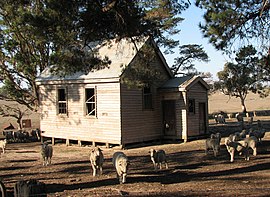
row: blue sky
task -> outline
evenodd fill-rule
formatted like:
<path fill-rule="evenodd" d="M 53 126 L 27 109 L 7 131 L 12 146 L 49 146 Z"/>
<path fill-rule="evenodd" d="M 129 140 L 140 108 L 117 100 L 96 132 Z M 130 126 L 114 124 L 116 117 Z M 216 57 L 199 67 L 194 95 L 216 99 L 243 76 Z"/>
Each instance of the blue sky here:
<path fill-rule="evenodd" d="M 195 66 L 198 71 L 205 72 L 209 72 L 213 74 L 213 78 L 217 80 L 216 74 L 217 72 L 222 70 L 224 65 L 226 61 L 230 61 L 229 58 L 224 55 L 219 51 L 215 50 L 215 48 L 209 43 L 208 42 L 207 38 L 203 38 L 202 34 L 200 31 L 198 26 L 200 22 L 203 22 L 203 11 L 198 8 L 194 5 L 192 4 L 189 9 L 184 12 L 181 16 L 182 17 L 186 19 L 178 26 L 181 30 L 181 32 L 176 36 L 174 38 L 180 41 L 180 45 L 189 44 L 197 44 L 202 45 L 204 49 L 207 53 L 210 59 L 211 60 L 207 63 L 201 62 L 195 62 Z M 174 62 L 174 58 L 177 57 L 178 52 L 176 47 L 175 54 L 171 55 L 165 55 L 166 60 L 170 67 Z"/>

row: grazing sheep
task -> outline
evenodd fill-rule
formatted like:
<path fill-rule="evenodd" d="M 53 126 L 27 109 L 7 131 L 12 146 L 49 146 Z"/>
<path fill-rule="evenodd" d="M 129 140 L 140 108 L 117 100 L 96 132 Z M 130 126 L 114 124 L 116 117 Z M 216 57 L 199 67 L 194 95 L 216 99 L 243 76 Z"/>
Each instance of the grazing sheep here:
<path fill-rule="evenodd" d="M 208 154 L 208 151 L 212 149 L 214 153 L 214 155 L 216 158 L 220 151 L 220 139 L 216 138 L 207 138 L 205 143 L 206 147 L 205 149 L 205 153 Z"/>
<path fill-rule="evenodd" d="M 235 152 L 239 152 L 239 153 L 244 155 L 245 159 L 245 160 L 249 160 L 248 143 L 244 141 L 231 141 L 229 137 L 225 138 L 225 145 L 231 157 L 230 161 L 233 162 L 234 160 Z"/>
<path fill-rule="evenodd" d="M 0 192 L 1 196 L 0 194 L 1 197 L 6 197 L 7 195 L 6 194 L 6 190 L 5 186 L 2 182 L 1 180 L 0 182 Z"/>
<path fill-rule="evenodd" d="M 102 173 L 102 168 L 104 160 L 104 157 L 101 149 L 97 147 L 95 147 L 90 150 L 90 161 L 93 171 L 93 176 L 97 176 L 96 175 L 97 170 L 99 170 L 100 176 Z"/>
<path fill-rule="evenodd" d="M 42 144 L 41 147 L 41 155 L 43 159 L 43 165 L 46 166 L 49 164 L 51 164 L 51 160 L 53 153 L 53 147 L 47 144 L 47 142 L 46 142 Z"/>
<path fill-rule="evenodd" d="M 3 155 L 5 153 L 6 143 L 7 145 L 7 141 L 5 138 L 4 140 L 0 140 L 0 148 L 2 148 Z"/>
<path fill-rule="evenodd" d="M 256 156 L 257 154 L 257 146 L 258 140 L 255 136 L 251 136 L 249 137 L 244 139 L 245 142 L 247 142 L 249 149 L 250 147 L 253 151 L 253 155 Z"/>
<path fill-rule="evenodd" d="M 166 159 L 166 154 L 164 150 L 158 150 L 150 149 L 150 152 L 149 150 L 151 161 L 153 162 L 154 168 L 156 171 L 159 164 L 159 168 L 162 169 L 162 163 L 164 163 L 166 168 L 167 169 L 168 169 L 168 165 Z"/>
<path fill-rule="evenodd" d="M 217 124 L 225 124 L 226 123 L 225 118 L 223 114 L 216 114 L 214 117 Z"/>
<path fill-rule="evenodd" d="M 251 130 L 249 134 L 249 136 L 255 136 L 258 140 L 258 142 L 261 142 L 263 137 L 265 136 L 265 130 L 261 129 L 259 130 L 254 130 L 256 131 Z"/>
<path fill-rule="evenodd" d="M 229 138 L 230 141 L 239 141 L 240 139 L 240 134 L 241 133 L 237 132 L 233 134 L 230 134 L 228 138 Z"/>
<path fill-rule="evenodd" d="M 127 156 L 122 152 L 115 152 L 113 155 L 112 161 L 113 165 L 115 168 L 117 173 L 117 177 L 119 180 L 120 184 L 125 183 L 126 181 L 127 173 L 129 165 L 129 162 Z"/>

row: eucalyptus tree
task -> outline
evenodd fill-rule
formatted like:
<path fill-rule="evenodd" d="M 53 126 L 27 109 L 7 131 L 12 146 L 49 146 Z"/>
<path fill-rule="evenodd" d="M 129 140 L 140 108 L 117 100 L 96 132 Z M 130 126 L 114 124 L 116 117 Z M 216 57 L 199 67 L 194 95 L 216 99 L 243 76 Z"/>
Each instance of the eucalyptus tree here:
<path fill-rule="evenodd" d="M 97 53 L 93 50 L 91 43 L 110 39 L 135 38 L 150 36 L 154 38 L 160 46 L 165 46 L 168 51 L 173 47 L 177 46 L 178 42 L 170 38 L 170 35 L 178 34 L 177 24 L 183 20 L 179 15 L 183 10 L 187 9 L 189 5 L 189 1 L 165 0 L 136 0 L 132 1 L 128 0 L 67 0 L 5 0 L 0 2 L 0 80 L 3 85 L 0 98 L 15 101 L 26 106 L 32 110 L 37 110 L 39 94 L 35 79 L 46 67 L 51 66 L 51 71 L 55 74 L 62 76 L 73 73 L 77 71 L 83 71 L 87 72 L 92 69 L 101 69 L 111 64 L 108 58 L 101 59 L 97 57 Z"/>
<path fill-rule="evenodd" d="M 260 59 L 255 48 L 250 45 L 240 49 L 236 54 L 235 62 L 229 62 L 225 64 L 223 70 L 217 73 L 219 79 L 220 80 L 214 83 L 214 88 L 222 91 L 226 95 L 234 97 L 239 98 L 241 103 L 242 111 L 246 112 L 245 100 L 249 92 L 257 93 L 261 96 L 265 96 L 265 91 L 264 93 L 265 87 L 262 81 L 260 69 L 258 68 L 260 63 Z"/>

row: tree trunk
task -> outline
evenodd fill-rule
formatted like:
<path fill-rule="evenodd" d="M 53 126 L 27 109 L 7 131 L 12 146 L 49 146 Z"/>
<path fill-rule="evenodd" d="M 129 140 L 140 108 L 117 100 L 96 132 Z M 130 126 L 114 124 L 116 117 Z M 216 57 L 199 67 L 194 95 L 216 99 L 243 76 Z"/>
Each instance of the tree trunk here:
<path fill-rule="evenodd" d="M 245 100 L 244 98 L 240 97 L 241 101 L 242 113 L 246 114 L 247 110 L 246 111 Z"/>

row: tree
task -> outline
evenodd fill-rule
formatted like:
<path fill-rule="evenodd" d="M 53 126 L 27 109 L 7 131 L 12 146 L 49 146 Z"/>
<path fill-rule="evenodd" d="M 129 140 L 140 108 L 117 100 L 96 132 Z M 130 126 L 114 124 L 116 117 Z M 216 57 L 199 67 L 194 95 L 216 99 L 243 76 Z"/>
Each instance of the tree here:
<path fill-rule="evenodd" d="M 202 46 L 200 45 L 195 44 L 191 44 L 189 45 L 183 45 L 179 47 L 179 55 L 178 57 L 174 59 L 174 64 L 171 69 L 174 75 L 175 76 L 179 74 L 184 74 L 182 73 L 183 72 L 179 73 L 179 70 L 183 71 L 187 71 L 187 74 L 198 74 L 198 72 L 196 69 L 194 64 L 192 63 L 195 61 L 199 61 L 208 62 L 209 60 L 207 53 L 204 51 Z"/>
<path fill-rule="evenodd" d="M 0 115 L 2 115 L 4 117 L 11 117 L 15 118 L 19 127 L 19 129 L 22 129 L 22 118 L 27 115 L 30 115 L 31 113 L 31 111 L 27 108 L 20 106 L 17 104 L 12 104 L 6 105 L 4 104 L 0 106 Z"/>
<path fill-rule="evenodd" d="M 268 0 L 243 0 L 229 1 L 223 0 L 219 1 L 213 0 L 196 0 L 196 5 L 200 8 L 205 10 L 204 17 L 204 23 L 199 24 L 203 34 L 218 50 L 223 50 L 228 52 L 232 52 L 231 46 L 236 46 L 237 48 L 242 45 L 247 45 L 247 43 L 254 43 L 256 42 L 260 44 L 262 52 L 267 53 L 270 46 L 270 28 L 269 24 L 270 14 L 270 4 Z"/>
<path fill-rule="evenodd" d="M 119 40 L 126 37 L 139 39 L 146 36 L 151 36 L 156 39 L 158 44 L 163 46 L 167 46 L 168 51 L 173 47 L 177 46 L 178 42 L 174 40 L 170 39 L 170 35 L 178 33 L 177 24 L 183 20 L 179 15 L 184 10 L 189 6 L 188 1 L 166 0 L 150 0 L 145 1 L 137 0 L 133 1 L 125 0 L 71 0 L 67 1 L 61 0 L 29 0 L 25 1 L 17 0 L 0 1 L 0 79 L 3 85 L 1 97 L 0 98 L 15 101 L 26 106 L 32 110 L 37 110 L 39 97 L 38 88 L 35 82 L 36 77 L 47 67 L 50 66 L 51 71 L 55 74 L 63 76 L 79 71 L 83 71 L 87 72 L 93 69 L 102 69 L 110 64 L 110 60 L 107 58 L 102 59 L 98 58 L 98 51 L 93 50 L 92 43 L 115 38 Z"/>
<path fill-rule="evenodd" d="M 238 98 L 240 98 L 243 113 L 247 112 L 246 111 L 245 100 L 249 92 L 257 93 L 263 96 L 265 91 L 263 91 L 265 87 L 261 81 L 261 75 L 259 71 L 258 67 L 260 60 L 257 55 L 257 51 L 253 46 L 249 45 L 249 46 L 241 48 L 236 55 L 235 60 L 236 63 L 232 63 L 230 62 L 225 64 L 223 70 L 217 73 L 219 80 L 218 82 L 214 83 L 214 88 L 222 91 L 226 95 Z"/>

